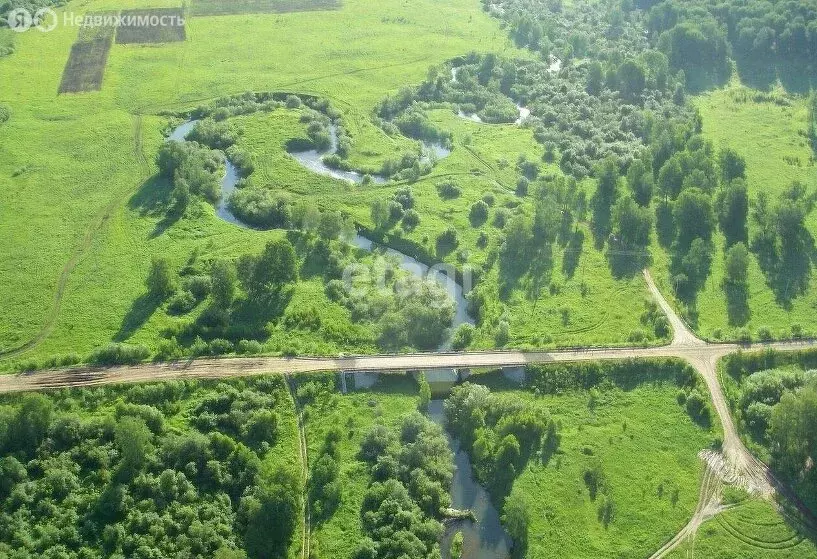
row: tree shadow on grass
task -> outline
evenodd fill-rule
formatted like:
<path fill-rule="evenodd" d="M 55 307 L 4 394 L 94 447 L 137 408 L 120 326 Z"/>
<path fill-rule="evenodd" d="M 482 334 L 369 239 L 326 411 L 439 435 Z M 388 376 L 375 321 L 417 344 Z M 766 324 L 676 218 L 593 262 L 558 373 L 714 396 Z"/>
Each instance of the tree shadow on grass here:
<path fill-rule="evenodd" d="M 687 90 L 692 93 L 700 93 L 710 89 L 719 87 L 727 83 L 732 73 L 732 66 L 724 59 L 723 63 L 712 66 L 708 65 L 704 67 L 692 68 L 685 68 Z"/>
<path fill-rule="evenodd" d="M 751 315 L 751 311 L 748 302 L 749 294 L 747 285 L 725 284 L 723 287 L 727 303 L 727 313 L 730 326 L 743 326 L 748 322 Z"/>
<path fill-rule="evenodd" d="M 648 250 L 635 250 L 609 245 L 608 247 L 607 256 L 611 272 L 615 279 L 631 279 L 640 274 L 642 270 L 651 264 L 651 256 Z"/>
<path fill-rule="evenodd" d="M 113 338 L 115 342 L 124 342 L 143 326 L 161 304 L 161 300 L 153 295 L 146 293 L 136 299 L 125 317 L 118 331 Z"/>
<path fill-rule="evenodd" d="M 737 56 L 735 57 L 738 74 L 742 82 L 748 86 L 761 91 L 769 91 L 777 80 L 777 73 L 774 62 L 763 58 L 754 58 L 743 56 Z"/>
<path fill-rule="evenodd" d="M 530 262 L 525 262 L 525 259 L 514 259 L 501 256 L 499 270 L 499 298 L 504 301 L 508 300 L 514 290 L 518 285 L 528 270 Z"/>
<path fill-rule="evenodd" d="M 777 67 L 780 80 L 783 86 L 787 92 L 808 95 L 811 90 L 817 87 L 817 65 L 814 60 L 802 59 L 791 61 L 781 61 Z"/>
<path fill-rule="evenodd" d="M 530 265 L 530 280 L 527 289 L 526 297 L 533 302 L 538 300 L 544 287 L 551 284 L 553 264 L 553 246 L 548 244 L 542 247 L 533 259 Z"/>
<path fill-rule="evenodd" d="M 232 313 L 232 321 L 241 325 L 249 331 L 264 331 L 268 323 L 275 321 L 283 316 L 292 298 L 294 290 L 292 286 L 285 286 L 263 297 L 247 298 L 238 301 Z"/>
<path fill-rule="evenodd" d="M 775 295 L 775 299 L 780 306 L 787 310 L 791 310 L 794 299 L 805 294 L 808 290 L 812 274 L 812 265 L 817 262 L 817 248 L 814 240 L 808 232 L 804 231 L 799 237 L 789 239 L 789 243 L 793 246 L 786 254 L 780 254 L 775 251 L 756 253 L 767 283 Z"/>
<path fill-rule="evenodd" d="M 160 218 L 149 238 L 156 238 L 180 219 L 184 213 L 173 207 L 172 196 L 172 188 L 168 180 L 156 174 L 144 182 L 128 202 L 128 207 L 133 211 L 138 212 L 140 216 L 148 218 Z"/>
<path fill-rule="evenodd" d="M 566 278 L 570 279 L 573 278 L 577 269 L 583 249 L 584 240 L 585 236 L 583 230 L 576 230 L 573 233 L 563 254 L 562 265 L 562 270 Z"/>
<path fill-rule="evenodd" d="M 298 254 L 304 254 L 305 257 L 299 269 L 299 277 L 303 279 L 318 277 L 325 277 L 333 271 L 330 268 L 330 257 L 332 251 L 329 243 L 323 239 L 315 236 L 303 234 L 291 234 L 294 232 L 288 232 L 287 237 L 295 248 Z M 341 244 L 341 251 L 351 250 L 351 248 Z"/>

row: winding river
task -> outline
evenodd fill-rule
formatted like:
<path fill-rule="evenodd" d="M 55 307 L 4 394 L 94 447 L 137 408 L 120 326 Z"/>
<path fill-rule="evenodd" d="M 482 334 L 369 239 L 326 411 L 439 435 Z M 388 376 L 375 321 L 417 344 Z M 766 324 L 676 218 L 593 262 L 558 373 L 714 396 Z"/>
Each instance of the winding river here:
<path fill-rule="evenodd" d="M 517 108 L 519 112 L 519 116 L 514 124 L 519 125 L 523 124 L 526 119 L 530 117 L 531 113 L 530 109 L 518 103 Z M 548 72 L 552 74 L 558 73 L 562 67 L 562 62 L 558 57 L 550 56 L 549 61 Z M 472 121 L 476 123 L 483 123 L 482 118 L 476 114 L 472 114 L 466 113 L 459 109 L 457 115 L 461 118 Z M 459 66 L 452 66 L 451 71 L 451 82 L 458 82 L 458 76 Z"/>
<path fill-rule="evenodd" d="M 510 555 L 511 540 L 501 525 L 499 513 L 494 507 L 487 492 L 475 480 L 468 454 L 460 449 L 458 443 L 447 434 L 452 451 L 455 453 L 455 469 L 451 494 L 453 507 L 472 510 L 475 520 L 456 521 L 449 525 L 441 543 L 443 558 L 447 558 L 452 538 L 457 531 L 462 531 L 464 538 L 464 557 L 471 559 L 508 559 Z M 474 320 L 468 313 L 463 287 L 455 281 L 453 273 L 445 273 L 445 267 L 430 267 L 414 258 L 389 247 L 381 247 L 358 232 L 351 243 L 360 249 L 372 252 L 377 250 L 397 258 L 401 268 L 418 277 L 432 279 L 448 291 L 455 303 L 455 314 L 452 324 L 452 330 L 463 323 L 473 324 Z M 334 170 L 325 165 L 322 157 L 335 153 L 337 146 L 337 129 L 333 124 L 330 130 L 331 149 L 323 153 L 313 150 L 289 154 L 304 167 L 318 174 L 356 183 L 362 182 L 364 176 L 356 172 Z M 226 159 L 226 172 L 222 182 L 222 193 L 216 208 L 218 217 L 239 227 L 252 228 L 232 213 L 228 205 L 229 198 L 235 190 L 239 175 L 234 165 Z M 440 159 L 450 154 L 450 150 L 440 144 L 424 143 L 423 160 Z M 198 121 L 190 120 L 175 128 L 168 137 L 168 141 L 184 141 Z M 443 400 L 433 400 L 429 408 L 429 417 L 444 428 Z M 450 342 L 446 341 L 439 349 L 444 350 L 450 349 Z M 374 181 L 385 182 L 384 177 L 372 177 Z"/>
<path fill-rule="evenodd" d="M 371 240 L 358 233 L 350 243 L 359 248 L 371 252 L 378 250 L 397 258 L 401 268 L 418 277 L 432 279 L 444 288 L 455 302 L 455 314 L 452 324 L 452 330 L 464 323 L 474 324 L 473 318 L 468 315 L 466 298 L 463 288 L 454 278 L 453 270 L 445 266 L 430 267 L 414 258 L 391 248 L 379 246 Z M 363 181 L 363 175 L 357 172 L 332 169 L 324 163 L 323 158 L 336 152 L 337 148 L 337 127 L 333 123 L 330 128 L 331 148 L 324 152 L 313 150 L 294 152 L 289 154 L 305 168 L 317 174 L 359 184 Z M 218 217 L 236 226 L 249 229 L 253 228 L 233 214 L 229 207 L 229 198 L 235 190 L 240 177 L 235 167 L 229 160 L 225 160 L 226 170 L 221 186 L 221 196 L 216 206 L 216 213 Z M 423 160 L 441 159 L 447 156 L 452 152 L 440 143 L 423 142 Z M 166 140 L 170 141 L 184 141 L 198 121 L 190 120 L 174 128 Z M 373 181 L 384 183 L 388 179 L 378 176 L 372 176 Z M 440 349 L 451 349 L 448 340 Z"/>

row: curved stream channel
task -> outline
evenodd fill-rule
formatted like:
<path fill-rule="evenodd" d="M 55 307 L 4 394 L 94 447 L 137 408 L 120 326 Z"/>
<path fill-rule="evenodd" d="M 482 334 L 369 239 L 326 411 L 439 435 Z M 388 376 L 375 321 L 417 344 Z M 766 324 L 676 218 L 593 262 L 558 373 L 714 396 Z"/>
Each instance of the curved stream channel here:
<path fill-rule="evenodd" d="M 448 558 L 448 549 L 455 532 L 461 530 L 464 536 L 464 557 L 471 559 L 506 559 L 510 556 L 509 552 L 511 541 L 501 525 L 498 511 L 494 508 L 486 491 L 474 479 L 469 457 L 449 435 L 449 443 L 455 454 L 456 468 L 452 485 L 452 507 L 471 510 L 476 520 L 458 521 L 450 525 L 442 541 L 443 557 Z M 462 288 L 451 275 L 436 267 L 430 267 L 407 255 L 391 248 L 378 246 L 371 240 L 358 233 L 352 241 L 354 246 L 367 251 L 382 250 L 398 259 L 401 268 L 421 278 L 431 278 L 448 291 L 455 303 L 455 315 L 452 325 L 452 330 L 461 324 L 474 322 L 467 312 L 467 303 Z M 315 173 L 354 183 L 361 183 L 364 176 L 356 172 L 331 169 L 323 162 L 323 157 L 334 153 L 337 148 L 337 128 L 333 123 L 330 129 L 331 149 L 322 153 L 315 150 L 290 153 L 301 165 Z M 240 177 L 230 161 L 226 160 L 226 172 L 222 182 L 221 197 L 215 208 L 218 217 L 237 226 L 252 229 L 231 212 L 228 202 Z M 167 141 L 184 141 L 196 124 L 197 120 L 190 120 L 175 128 L 168 137 Z M 424 158 L 445 158 L 451 151 L 440 144 L 424 143 Z M 443 400 L 434 400 L 429 407 L 429 418 L 444 427 Z M 386 182 L 385 177 L 371 177 L 378 182 Z M 446 341 L 440 349 L 450 349 L 450 342 Z"/>
<path fill-rule="evenodd" d="M 456 282 L 453 275 L 453 270 L 443 266 L 430 267 L 410 256 L 388 247 L 382 247 L 359 233 L 350 242 L 358 248 L 371 252 L 378 249 L 398 259 L 401 268 L 418 277 L 432 279 L 444 288 L 455 302 L 455 313 L 451 330 L 465 323 L 474 324 L 474 320 L 469 316 L 463 287 Z M 337 148 L 337 128 L 333 123 L 330 128 L 331 148 L 323 153 L 313 150 L 301 152 L 292 152 L 288 154 L 307 169 L 318 174 L 354 183 L 362 183 L 363 174 L 353 171 L 343 171 L 330 168 L 323 161 L 324 156 L 334 154 Z M 239 177 L 237 170 L 229 160 L 225 159 L 226 171 L 221 187 L 221 196 L 216 206 L 217 216 L 225 221 L 240 227 L 249 229 L 253 228 L 234 215 L 229 207 L 229 198 L 235 190 Z M 423 142 L 423 159 L 427 161 L 432 158 L 441 159 L 450 155 L 450 150 L 441 144 Z M 186 137 L 196 125 L 197 120 L 190 120 L 175 128 L 167 138 L 167 141 L 185 141 Z M 378 183 L 385 183 L 387 179 L 376 175 L 371 178 Z M 451 349 L 447 341 L 440 349 Z"/>

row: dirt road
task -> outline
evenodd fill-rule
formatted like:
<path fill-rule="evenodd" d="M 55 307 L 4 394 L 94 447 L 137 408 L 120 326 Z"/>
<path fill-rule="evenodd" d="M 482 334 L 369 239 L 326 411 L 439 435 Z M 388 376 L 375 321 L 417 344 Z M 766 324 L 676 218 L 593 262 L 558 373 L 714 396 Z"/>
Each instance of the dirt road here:
<path fill-rule="evenodd" d="M 666 357 L 682 358 L 693 365 L 706 382 L 715 409 L 723 427 L 723 457 L 732 477 L 755 493 L 768 496 L 777 491 L 795 500 L 809 520 L 814 518 L 773 475 L 767 466 L 755 458 L 742 443 L 733 421 L 716 373 L 716 364 L 721 357 L 741 349 L 773 349 L 781 351 L 793 351 L 817 346 L 814 341 L 757 344 L 748 348 L 734 344 L 712 344 L 699 339 L 687 326 L 661 294 L 646 269 L 644 276 L 650 291 L 668 318 L 673 331 L 673 339 L 668 346 L 642 348 L 582 348 L 554 351 L 500 351 L 306 358 L 265 357 L 247 358 L 199 359 L 174 363 L 160 363 L 104 368 L 80 368 L 46 371 L 27 374 L 0 376 L 0 393 L 55 389 L 69 387 L 87 387 L 117 383 L 133 383 L 188 378 L 215 379 L 267 374 L 281 374 L 326 371 L 382 372 L 447 368 L 515 367 L 535 363 L 545 363 Z M 712 513 L 710 491 L 683 534 L 691 535 L 707 514 Z M 685 537 L 679 537 L 654 557 L 661 557 Z M 704 489 L 713 487 L 708 481 Z"/>

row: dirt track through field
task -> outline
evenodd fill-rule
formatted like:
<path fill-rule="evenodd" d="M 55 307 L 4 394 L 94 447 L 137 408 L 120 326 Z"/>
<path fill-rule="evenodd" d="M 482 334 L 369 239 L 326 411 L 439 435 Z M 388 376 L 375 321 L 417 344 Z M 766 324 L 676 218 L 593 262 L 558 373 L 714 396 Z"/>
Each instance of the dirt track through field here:
<path fill-rule="evenodd" d="M 0 349 L 0 358 L 8 358 L 17 356 L 37 346 L 51 334 L 58 317 L 69 278 L 84 254 L 90 248 L 97 233 L 102 229 L 113 215 L 125 202 L 144 182 L 150 174 L 151 169 L 143 150 L 143 140 L 142 119 L 141 115 L 132 115 L 133 141 L 133 154 L 141 170 L 141 174 L 137 181 L 131 188 L 120 193 L 111 200 L 95 217 L 85 233 L 80 243 L 73 252 L 68 261 L 63 267 L 58 278 L 56 288 L 51 305 L 44 322 L 40 329 L 31 339 L 16 347 L 4 350 Z"/>
<path fill-rule="evenodd" d="M 309 477 L 308 450 L 304 421 L 303 412 L 298 399 L 296 387 L 294 381 L 289 377 L 287 377 L 287 384 L 294 408 L 296 416 L 298 429 L 302 484 L 304 497 L 303 504 L 302 532 L 301 537 L 301 559 L 309 559 L 311 555 L 311 504 L 309 500 L 309 493 L 308 489 Z"/>

